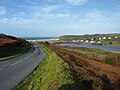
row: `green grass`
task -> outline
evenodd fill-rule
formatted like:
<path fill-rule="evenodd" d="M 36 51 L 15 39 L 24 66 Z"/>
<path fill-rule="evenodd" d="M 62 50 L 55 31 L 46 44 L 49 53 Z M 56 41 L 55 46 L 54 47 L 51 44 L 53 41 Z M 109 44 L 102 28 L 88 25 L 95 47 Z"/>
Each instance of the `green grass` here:
<path fill-rule="evenodd" d="M 63 61 L 58 55 L 46 47 L 45 46 L 41 46 L 43 49 L 45 53 L 45 57 L 43 61 L 40 64 L 36 70 L 29 76 L 19 85 L 14 89 L 17 90 L 57 90 L 61 87 L 66 84 L 70 84 L 73 83 L 70 73 L 71 73 L 69 69 L 69 68 L 68 64 Z M 62 90 L 67 90 L 63 88 Z"/>
<path fill-rule="evenodd" d="M 100 60 L 104 60 L 106 56 L 107 53 L 110 53 L 108 51 L 100 50 L 101 49 L 89 48 L 78 48 L 66 47 L 68 48 L 64 48 L 68 50 L 77 52 L 87 56 L 93 59 L 98 59 L 99 57 Z"/>
<path fill-rule="evenodd" d="M 0 58 L 0 61 L 9 59 L 17 57 L 21 55 L 22 54 L 16 54 L 18 55 L 7 56 L 9 57 Z"/>
<path fill-rule="evenodd" d="M 120 46 L 120 41 L 118 40 L 104 40 L 100 43 L 103 45 L 108 46 Z"/>
<path fill-rule="evenodd" d="M 12 55 L 5 57 L 0 58 L 0 62 L 1 61 L 9 59 L 15 58 L 22 55 L 27 52 L 30 48 L 30 46 L 26 46 L 28 47 L 20 48 L 22 49 L 18 51 L 13 55 Z M 5 53 L 9 53 L 11 52 L 7 52 Z"/>
<path fill-rule="evenodd" d="M 106 64 L 107 63 L 112 65 L 113 63 L 113 59 L 109 58 L 107 58 L 106 60 Z"/>

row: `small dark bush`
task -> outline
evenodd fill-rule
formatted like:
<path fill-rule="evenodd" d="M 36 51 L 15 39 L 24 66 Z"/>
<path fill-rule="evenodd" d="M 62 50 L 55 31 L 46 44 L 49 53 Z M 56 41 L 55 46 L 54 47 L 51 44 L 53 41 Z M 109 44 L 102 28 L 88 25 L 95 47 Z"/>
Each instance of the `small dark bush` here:
<path fill-rule="evenodd" d="M 107 61 L 105 62 L 112 65 L 113 63 L 113 59 L 112 58 L 108 58 L 104 61 Z"/>
<path fill-rule="evenodd" d="M 112 44 L 112 42 L 109 42 L 109 44 Z"/>

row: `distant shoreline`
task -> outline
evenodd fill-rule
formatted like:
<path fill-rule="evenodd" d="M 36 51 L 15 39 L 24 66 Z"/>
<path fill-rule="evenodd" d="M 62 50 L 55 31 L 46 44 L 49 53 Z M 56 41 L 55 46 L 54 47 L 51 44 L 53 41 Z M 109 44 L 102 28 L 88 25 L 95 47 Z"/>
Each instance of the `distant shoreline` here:
<path fill-rule="evenodd" d="M 24 39 L 28 41 L 46 41 L 55 40 L 55 37 L 21 37 Z"/>

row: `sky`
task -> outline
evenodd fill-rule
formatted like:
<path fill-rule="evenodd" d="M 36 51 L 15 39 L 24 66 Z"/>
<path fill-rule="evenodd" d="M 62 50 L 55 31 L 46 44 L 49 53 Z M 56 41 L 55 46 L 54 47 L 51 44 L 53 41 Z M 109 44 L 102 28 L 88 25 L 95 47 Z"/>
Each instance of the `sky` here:
<path fill-rule="evenodd" d="M 120 0 L 0 0 L 0 33 L 2 33 L 16 36 L 21 37 L 48 37 L 52 36 L 71 35 L 81 35 L 86 34 L 113 33 L 120 33 Z"/>

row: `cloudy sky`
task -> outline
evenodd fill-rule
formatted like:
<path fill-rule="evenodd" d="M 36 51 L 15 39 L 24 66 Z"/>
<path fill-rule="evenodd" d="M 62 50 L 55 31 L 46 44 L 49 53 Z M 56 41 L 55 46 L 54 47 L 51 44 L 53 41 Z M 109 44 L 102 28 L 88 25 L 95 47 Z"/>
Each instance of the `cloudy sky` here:
<path fill-rule="evenodd" d="M 57 36 L 71 34 L 78 35 L 85 34 L 104 33 L 120 33 L 120 0 L 0 0 L 0 33 L 11 34 L 9 35 L 20 36 L 42 36 L 40 37 L 47 36 Z"/>

